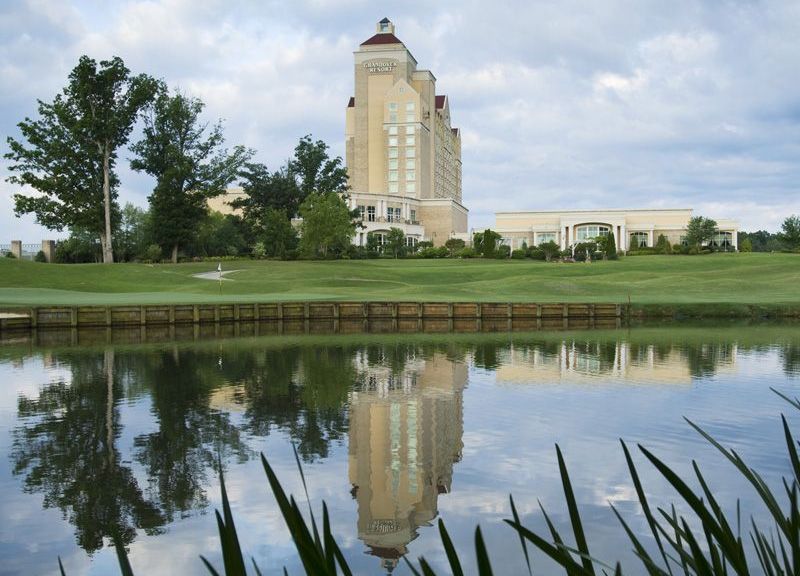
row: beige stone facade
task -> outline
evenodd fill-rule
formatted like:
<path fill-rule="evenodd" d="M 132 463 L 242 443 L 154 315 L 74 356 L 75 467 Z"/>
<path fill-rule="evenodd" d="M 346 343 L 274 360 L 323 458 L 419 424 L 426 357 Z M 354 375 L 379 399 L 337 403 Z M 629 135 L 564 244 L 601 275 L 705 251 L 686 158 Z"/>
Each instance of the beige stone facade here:
<path fill-rule="evenodd" d="M 692 209 L 637 209 L 633 210 L 595 210 L 520 212 L 499 212 L 495 214 L 495 229 L 501 236 L 504 243 L 517 250 L 524 243 L 529 247 L 553 240 L 564 250 L 576 244 L 602 235 L 613 234 L 617 248 L 623 251 L 634 250 L 638 247 L 653 247 L 662 234 L 673 244 L 679 244 L 683 242 L 689 220 L 692 216 Z M 717 218 L 719 232 L 712 242 L 718 246 L 737 249 L 738 221 Z"/>
<path fill-rule="evenodd" d="M 416 59 L 394 34 L 394 25 L 386 18 L 377 24 L 376 34 L 361 44 L 354 54 L 354 96 L 350 98 L 346 111 L 346 160 L 351 186 L 350 204 L 361 211 L 364 228 L 357 233 L 355 243 L 363 246 L 369 233 L 382 239 L 392 226 L 403 229 L 410 245 L 426 239 L 440 246 L 451 236 L 467 232 L 467 210 L 462 204 L 462 176 L 460 130 L 451 126 L 449 98 L 436 93 L 436 79 L 430 71 L 418 69 Z"/>

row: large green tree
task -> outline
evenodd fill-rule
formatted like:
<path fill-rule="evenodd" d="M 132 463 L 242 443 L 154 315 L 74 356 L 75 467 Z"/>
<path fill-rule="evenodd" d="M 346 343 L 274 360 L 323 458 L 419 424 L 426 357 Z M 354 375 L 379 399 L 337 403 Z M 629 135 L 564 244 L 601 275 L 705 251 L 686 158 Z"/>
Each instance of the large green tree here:
<path fill-rule="evenodd" d="M 127 142 L 135 121 L 144 107 L 151 102 L 159 83 L 146 75 L 132 76 L 120 57 L 98 63 L 84 55 L 69 75 L 69 83 L 52 103 L 38 102 L 39 120 L 27 118 L 18 124 L 24 141 L 8 138 L 10 151 L 4 156 L 14 163 L 8 168 L 15 174 L 8 178 L 9 182 L 29 186 L 37 191 L 36 195 L 15 194 L 14 198 L 16 215 L 34 213 L 39 224 L 54 230 L 77 227 L 92 232 L 100 238 L 104 263 L 113 263 L 112 232 L 118 179 L 114 170 L 118 148 Z"/>
<path fill-rule="evenodd" d="M 342 252 L 350 245 L 351 239 L 355 235 L 356 224 L 353 220 L 353 216 L 345 201 L 338 193 L 312 193 L 304 201 L 300 207 L 300 214 L 302 218 L 301 229 L 300 249 L 305 255 L 313 257 L 318 256 L 326 257 L 332 252 Z"/>
<path fill-rule="evenodd" d="M 265 247 L 265 255 L 273 257 L 286 258 L 288 252 L 295 249 L 298 241 L 297 232 L 291 222 L 287 217 L 285 210 L 268 209 L 263 221 L 264 224 L 259 236 Z"/>
<path fill-rule="evenodd" d="M 785 219 L 782 225 L 782 231 L 779 235 L 780 240 L 787 244 L 789 248 L 795 249 L 796 248 L 800 248 L 800 216 L 792 215 Z"/>
<path fill-rule="evenodd" d="M 405 247 L 405 235 L 402 229 L 391 227 L 386 237 L 386 241 L 385 250 L 391 253 L 396 258 L 404 253 Z"/>
<path fill-rule="evenodd" d="M 134 170 L 146 172 L 156 178 L 156 185 L 150 197 L 151 213 L 156 240 L 164 249 L 171 250 L 173 262 L 177 262 L 179 248 L 193 241 L 199 224 L 208 213 L 207 200 L 224 192 L 226 187 L 236 178 L 240 170 L 253 153 L 241 146 L 235 147 L 232 153 L 222 148 L 224 141 L 221 121 L 210 127 L 199 120 L 204 104 L 199 100 L 178 93 L 171 96 L 163 90 L 158 96 L 151 112 L 146 116 L 143 138 L 131 147 L 136 157 L 130 163 Z"/>
<path fill-rule="evenodd" d="M 231 207 L 242 210 L 242 216 L 247 224 L 256 229 L 264 224 L 266 216 L 270 210 L 284 211 L 288 219 L 297 215 L 302 198 L 299 186 L 293 173 L 289 170 L 288 166 L 271 173 L 263 163 L 246 163 L 240 175 L 240 183 L 245 195 L 231 202 Z"/>
<path fill-rule="evenodd" d="M 302 137 L 295 149 L 295 153 L 288 166 L 289 170 L 297 178 L 303 200 L 313 193 L 325 194 L 329 193 L 346 194 L 349 188 L 346 168 L 343 166 L 342 159 L 338 157 L 331 159 L 328 155 L 328 145 L 321 140 L 313 141 L 311 135 Z"/>
<path fill-rule="evenodd" d="M 699 247 L 704 244 L 710 242 L 717 231 L 717 223 L 713 219 L 700 216 L 690 218 L 687 226 L 685 239 L 688 245 Z"/>

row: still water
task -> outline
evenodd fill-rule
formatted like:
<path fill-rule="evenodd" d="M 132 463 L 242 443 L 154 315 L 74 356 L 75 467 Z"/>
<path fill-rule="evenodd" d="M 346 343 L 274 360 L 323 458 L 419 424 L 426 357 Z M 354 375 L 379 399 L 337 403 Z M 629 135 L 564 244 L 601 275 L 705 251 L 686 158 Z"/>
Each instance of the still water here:
<path fill-rule="evenodd" d="M 800 396 L 800 329 L 797 325 L 647 328 L 498 334 L 257 336 L 130 343 L 124 334 L 54 336 L 0 341 L 0 574 L 57 574 L 59 556 L 68 574 L 117 574 L 117 560 L 109 538 L 116 533 L 126 542 L 136 574 L 203 574 L 199 553 L 221 567 L 214 509 L 220 506 L 217 462 L 221 459 L 243 549 L 268 574 L 286 565 L 291 575 L 301 573 L 290 538 L 265 479 L 258 453 L 266 454 L 287 490 L 305 499 L 291 446 L 299 452 L 315 511 L 325 500 L 332 515 L 333 529 L 355 573 L 409 573 L 401 558 L 424 556 L 446 574 L 436 522 L 441 517 L 471 566 L 475 525 L 480 523 L 497 573 L 527 573 L 518 540 L 502 520 L 511 516 L 507 496 L 512 493 L 526 525 L 544 531 L 539 500 L 558 525 L 568 526 L 554 446 L 557 442 L 565 453 L 593 553 L 606 560 L 621 559 L 632 574 L 642 571 L 608 506 L 612 502 L 646 539 L 647 532 L 618 440 L 644 445 L 688 477 L 693 457 L 699 461 L 720 502 L 733 511 L 740 496 L 744 518 L 761 515 L 751 490 L 682 418 L 686 416 L 738 451 L 774 485 L 791 469 L 782 444 L 781 412 L 797 431 L 800 417 L 768 388 Z M 675 496 L 637 453 L 644 484 L 655 504 L 669 504 Z M 538 573 L 556 573 L 540 556 L 533 557 Z"/>

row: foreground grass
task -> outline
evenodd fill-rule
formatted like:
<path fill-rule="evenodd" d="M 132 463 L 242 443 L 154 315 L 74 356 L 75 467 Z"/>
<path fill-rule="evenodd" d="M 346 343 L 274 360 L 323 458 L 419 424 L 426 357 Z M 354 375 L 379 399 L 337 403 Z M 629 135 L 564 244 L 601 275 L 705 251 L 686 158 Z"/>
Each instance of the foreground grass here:
<path fill-rule="evenodd" d="M 0 305 L 89 305 L 322 300 L 607 302 L 632 302 L 636 304 L 800 304 L 800 254 L 716 254 L 705 256 L 634 256 L 617 261 L 586 264 L 561 264 L 530 261 L 460 260 L 421 260 L 309 261 L 288 262 L 243 260 L 223 263 L 224 270 L 235 270 L 220 289 L 218 282 L 195 278 L 194 274 L 215 270 L 215 263 L 83 265 L 55 265 L 0 259 Z"/>

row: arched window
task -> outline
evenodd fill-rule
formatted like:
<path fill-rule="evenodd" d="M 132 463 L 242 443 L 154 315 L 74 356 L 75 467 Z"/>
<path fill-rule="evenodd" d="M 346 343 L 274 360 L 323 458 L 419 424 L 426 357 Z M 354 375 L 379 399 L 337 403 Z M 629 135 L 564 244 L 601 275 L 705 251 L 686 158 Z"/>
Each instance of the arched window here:
<path fill-rule="evenodd" d="M 585 242 L 602 236 L 606 236 L 611 233 L 611 228 L 608 226 L 596 224 L 577 226 L 575 229 L 575 238 L 577 242 Z"/>
<path fill-rule="evenodd" d="M 649 234 L 646 232 L 632 232 L 630 235 L 630 247 L 633 248 L 647 247 L 648 243 L 648 238 Z"/>
<path fill-rule="evenodd" d="M 732 232 L 717 232 L 712 238 L 710 244 L 711 246 L 719 248 L 724 248 L 726 249 L 732 247 Z"/>

